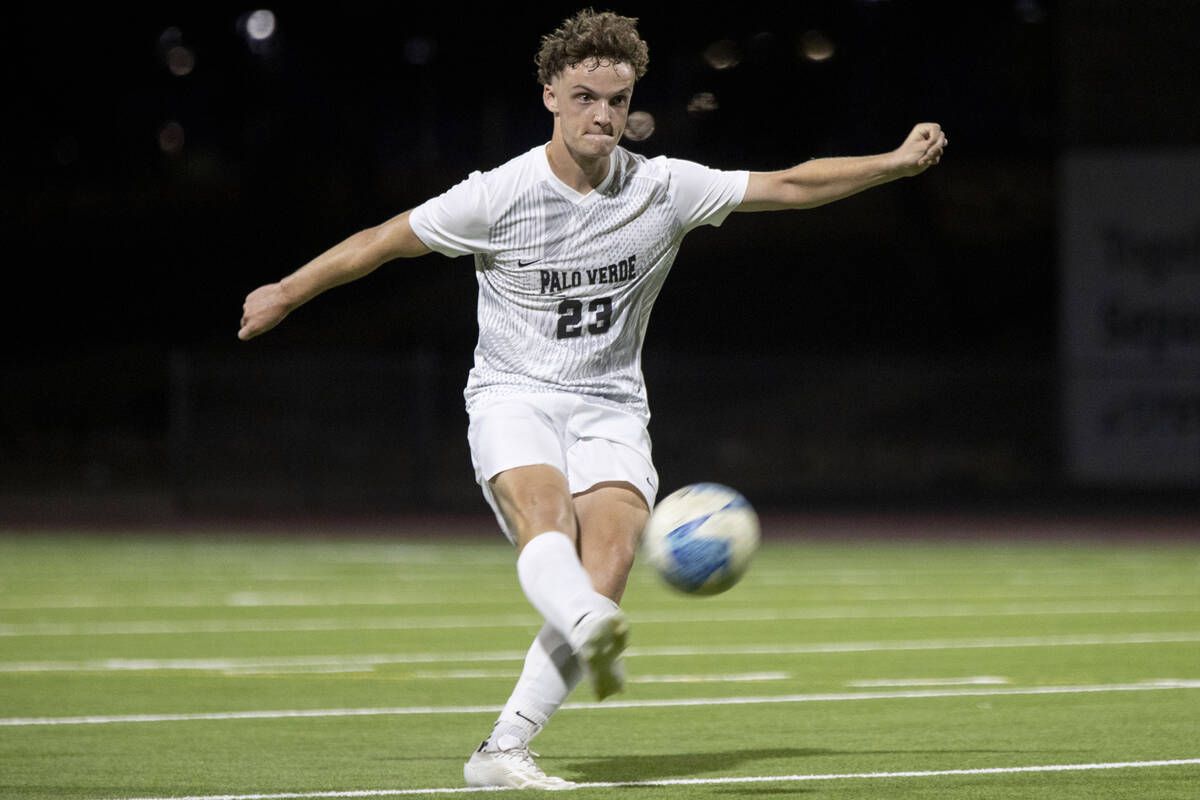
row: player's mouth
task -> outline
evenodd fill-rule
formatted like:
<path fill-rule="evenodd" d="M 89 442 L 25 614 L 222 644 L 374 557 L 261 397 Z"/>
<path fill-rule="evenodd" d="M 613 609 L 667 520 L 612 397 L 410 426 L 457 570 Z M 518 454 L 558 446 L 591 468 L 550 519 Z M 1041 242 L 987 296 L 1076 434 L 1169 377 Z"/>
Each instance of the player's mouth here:
<path fill-rule="evenodd" d="M 608 147 L 614 145 L 617 139 L 613 134 L 589 132 L 584 134 L 584 140 L 589 141 L 600 147 Z"/>

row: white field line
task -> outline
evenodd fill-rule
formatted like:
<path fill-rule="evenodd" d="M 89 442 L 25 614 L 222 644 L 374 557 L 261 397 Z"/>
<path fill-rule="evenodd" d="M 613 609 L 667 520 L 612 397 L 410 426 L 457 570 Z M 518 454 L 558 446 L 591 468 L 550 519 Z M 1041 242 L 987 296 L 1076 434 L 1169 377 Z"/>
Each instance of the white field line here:
<path fill-rule="evenodd" d="M 327 618 L 248 620 L 226 620 L 21 623 L 0 624 L 0 637 L 75 636 L 312 632 L 510 628 L 540 626 L 541 620 L 535 615 L 526 613 L 494 616 L 372 617 L 359 619 Z M 632 613 L 631 620 L 636 624 L 710 624 L 714 622 L 738 623 L 817 620 L 1006 617 L 1010 616 L 1109 615 L 1169 613 L 1200 613 L 1200 607 L 1193 609 L 1173 607 L 1159 603 L 1069 603 L 1048 605 L 1008 604 L 997 607 L 982 605 L 934 605 L 883 609 L 855 606 L 808 609 L 754 609 L 695 612 Z"/>
<path fill-rule="evenodd" d="M 849 681 L 844 685 L 854 688 L 878 688 L 901 687 L 941 686 L 972 685 L 1004 685 L 1012 682 L 1007 678 L 998 676 L 970 676 L 955 678 L 905 678 Z"/>
<path fill-rule="evenodd" d="M 677 779 L 613 782 L 585 782 L 577 784 L 580 788 L 654 787 L 809 782 L 818 781 L 925 778 L 1036 773 L 1073 772 L 1105 770 L 1185 766 L 1200 765 L 1200 758 L 1164 760 L 976 768 L 915 771 L 826 774 L 795 774 L 789 775 Z M 303 798 L 357 798 L 439 794 L 462 794 L 484 792 L 511 791 L 511 787 L 437 787 L 439 788 L 358 790 L 248 794 L 199 795 L 145 798 L 113 798 L 109 800 L 299 800 Z"/>
<path fill-rule="evenodd" d="M 380 592 L 357 594 L 342 593 L 323 595 L 300 592 L 235 592 L 227 595 L 209 592 L 175 593 L 168 595 L 148 595 L 137 600 L 119 601 L 88 595 L 42 597 L 20 601 L 10 596 L 0 603 L 0 611 L 108 609 L 271 607 L 415 606 L 478 606 L 478 599 L 464 598 L 463 593 L 437 594 L 426 592 L 404 595 Z M 1194 591 L 1151 585 L 1124 587 L 1123 594 L 1115 594 L 1109 586 L 1097 583 L 1096 601 L 1110 603 L 1123 595 L 1133 604 L 1151 597 L 1196 603 L 1200 598 Z M 923 592 L 918 594 L 888 592 L 860 594 L 861 599 L 884 602 L 909 602 L 945 605 L 946 599 Z M 1025 594 L 1020 599 L 1032 602 L 1079 602 L 1079 593 L 1041 592 L 1037 594 Z M 996 600 L 1010 599 L 1024 587 L 1009 587 L 1011 591 Z M 798 578 L 787 584 L 815 586 Z M 505 586 L 505 591 L 512 590 L 510 580 Z"/>
<path fill-rule="evenodd" d="M 412 674 L 412 678 L 423 679 L 444 680 L 467 679 L 506 679 L 519 677 L 520 671 L 516 668 L 499 670 L 460 670 L 438 671 L 420 671 Z"/>
<path fill-rule="evenodd" d="M 961 689 L 935 689 L 883 692 L 818 693 L 762 696 L 668 699 L 565 703 L 561 710 L 643 709 L 648 708 L 780 704 L 790 703 L 1004 696 L 1080 694 L 1200 689 L 1200 680 L 1165 679 L 1129 684 Z M 430 706 L 379 708 L 301 709 L 163 714 L 99 715 L 67 717 L 32 717 L 0 718 L 0 727 L 57 726 L 68 725 L 226 720 L 424 715 L 496 713 L 503 709 L 500 705 Z"/>
<path fill-rule="evenodd" d="M 432 653 L 369 654 L 349 655 L 224 658 L 131 659 L 117 658 L 77 661 L 0 662 L 0 673 L 27 672 L 132 671 L 183 670 L 219 671 L 276 668 L 287 670 L 333 667 L 371 668 L 382 665 L 475 662 L 521 662 L 525 657 L 525 651 L 472 652 L 442 654 Z"/>
<path fill-rule="evenodd" d="M 643 684 L 686 683 L 729 683 L 786 680 L 792 676 L 786 672 L 756 672 L 758 673 L 647 675 L 626 677 L 626 683 Z M 370 672 L 374 671 L 373 666 L 300 666 L 287 668 L 275 667 L 246 667 L 224 670 L 222 674 L 234 676 L 292 674 L 336 674 Z M 499 679 L 512 680 L 520 676 L 516 668 L 507 670 L 455 670 L 440 672 L 419 672 L 411 677 L 418 679 L 445 680 Z M 928 685 L 945 685 L 937 682 Z"/>
<path fill-rule="evenodd" d="M 700 675 L 684 674 L 631 676 L 627 678 L 627 683 L 648 684 L 701 683 L 732 682 L 752 682 L 786 680 L 791 677 L 790 673 L 784 672 L 757 672 L 753 673 L 719 674 L 704 674 Z"/>
<path fill-rule="evenodd" d="M 0 610 L 11 611 L 44 610 L 100 609 L 270 607 L 410 606 L 461 606 L 478 607 L 479 599 L 465 599 L 460 595 L 449 596 L 426 592 L 419 595 L 403 595 L 380 593 L 356 595 L 341 594 L 324 596 L 294 592 L 237 592 L 223 595 L 211 593 L 178 593 L 171 595 L 149 595 L 138 600 L 114 601 L 93 596 L 60 596 L 40 601 L 11 601 L 0 603 Z M 511 591 L 511 580 L 504 588 Z"/>
<path fill-rule="evenodd" d="M 1200 643 L 1200 631 L 1183 632 L 1079 635 L 1060 635 L 1037 637 L 1012 637 L 747 645 L 673 646 L 632 648 L 625 653 L 629 657 L 685 657 L 723 655 L 790 655 L 865 652 L 928 651 L 964 649 L 983 649 Z M 327 666 L 331 667 L 523 661 L 526 651 L 507 651 L 290 656 L 284 657 L 128 659 L 120 658 L 67 661 L 0 662 L 0 673 L 43 672 L 189 670 L 218 671 L 268 667 L 294 668 Z"/>
<path fill-rule="evenodd" d="M 0 625 L 0 637 L 140 635 L 299 632 L 318 632 L 392 630 L 427 630 L 540 626 L 541 622 L 534 614 L 515 614 L 485 618 L 475 618 L 468 616 L 443 616 L 424 618 L 402 617 L 376 617 L 357 619 L 331 618 L 258 620 L 135 621 L 129 622 L 33 623 Z"/>
<path fill-rule="evenodd" d="M 788 680 L 792 674 L 785 672 L 757 672 L 755 673 L 708 674 L 701 675 L 687 674 L 663 675 L 631 675 L 626 678 L 626 683 L 644 684 L 665 683 L 749 682 L 779 680 Z M 460 670 L 419 672 L 414 674 L 414 678 L 441 680 L 480 679 L 516 679 L 520 673 L 515 669 L 510 670 Z"/>
<path fill-rule="evenodd" d="M 221 674 L 231 676 L 274 675 L 289 674 L 303 674 L 307 675 L 320 674 L 372 673 L 376 668 L 372 665 L 301 665 L 289 667 L 274 666 L 270 667 L 248 666 L 238 667 L 221 670 Z"/>

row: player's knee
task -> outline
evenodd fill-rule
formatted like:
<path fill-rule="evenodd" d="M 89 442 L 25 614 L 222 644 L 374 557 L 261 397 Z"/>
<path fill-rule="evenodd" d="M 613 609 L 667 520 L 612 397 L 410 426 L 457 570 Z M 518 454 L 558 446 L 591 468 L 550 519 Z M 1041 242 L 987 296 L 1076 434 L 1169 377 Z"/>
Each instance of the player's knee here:
<path fill-rule="evenodd" d="M 530 520 L 541 523 L 554 523 L 553 529 L 571 532 L 562 528 L 574 519 L 574 510 L 569 496 L 558 487 L 553 485 L 544 484 L 528 488 L 517 501 L 523 516 Z"/>
<path fill-rule="evenodd" d="M 511 529 L 515 531 L 521 547 L 540 534 L 551 531 L 561 532 L 574 539 L 576 535 L 574 511 L 569 501 L 551 487 L 541 488 L 533 488 L 518 496 L 509 498 L 502 505 L 505 517 Z"/>
<path fill-rule="evenodd" d="M 492 490 L 498 504 L 510 527 L 518 531 L 522 540 L 546 531 L 555 530 L 574 536 L 574 508 L 564 478 L 557 474 L 546 475 L 526 469 L 503 473 L 492 480 Z"/>

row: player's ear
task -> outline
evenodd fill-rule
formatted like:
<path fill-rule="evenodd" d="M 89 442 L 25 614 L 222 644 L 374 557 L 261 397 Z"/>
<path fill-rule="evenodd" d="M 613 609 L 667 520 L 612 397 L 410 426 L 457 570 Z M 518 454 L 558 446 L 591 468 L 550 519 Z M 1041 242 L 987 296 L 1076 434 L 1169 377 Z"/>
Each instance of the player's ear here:
<path fill-rule="evenodd" d="M 554 92 L 553 87 L 549 84 L 545 84 L 543 88 L 543 103 L 550 112 L 554 114 L 558 114 L 558 107 L 557 98 Z"/>

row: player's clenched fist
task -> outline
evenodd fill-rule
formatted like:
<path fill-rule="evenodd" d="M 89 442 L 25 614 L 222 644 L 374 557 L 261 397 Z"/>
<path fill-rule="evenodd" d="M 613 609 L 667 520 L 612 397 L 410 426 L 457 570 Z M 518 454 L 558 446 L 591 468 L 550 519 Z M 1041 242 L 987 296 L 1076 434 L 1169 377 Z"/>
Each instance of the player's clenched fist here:
<path fill-rule="evenodd" d="M 270 330 L 279 324 L 293 308 L 285 297 L 280 283 L 272 283 L 260 287 L 249 294 L 244 302 L 238 338 L 242 340 L 248 340 Z"/>
<path fill-rule="evenodd" d="M 948 144 L 948 139 L 938 123 L 921 123 L 916 125 L 896 152 L 900 159 L 902 172 L 909 176 L 919 174 L 929 167 L 939 163 Z"/>

